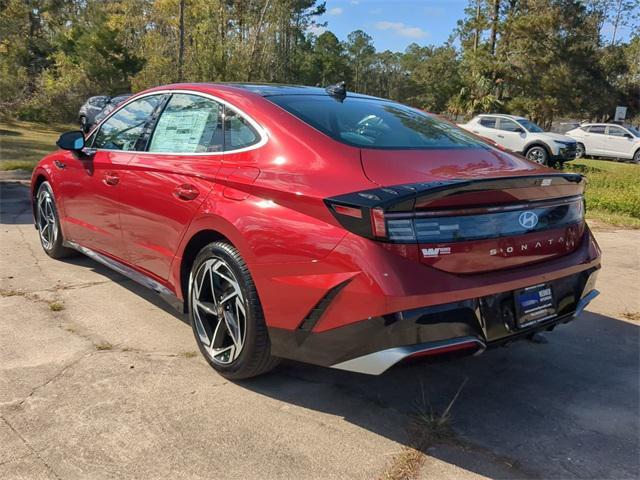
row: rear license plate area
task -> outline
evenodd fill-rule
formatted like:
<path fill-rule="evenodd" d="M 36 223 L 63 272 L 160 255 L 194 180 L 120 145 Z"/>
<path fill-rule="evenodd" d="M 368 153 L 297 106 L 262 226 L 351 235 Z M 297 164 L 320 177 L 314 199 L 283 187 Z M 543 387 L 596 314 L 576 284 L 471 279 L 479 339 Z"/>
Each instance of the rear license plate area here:
<path fill-rule="evenodd" d="M 557 316 L 557 312 L 551 285 L 547 284 L 541 284 L 514 291 L 514 300 L 516 312 L 516 326 L 519 328 L 525 328 L 543 321 L 553 318 Z"/>

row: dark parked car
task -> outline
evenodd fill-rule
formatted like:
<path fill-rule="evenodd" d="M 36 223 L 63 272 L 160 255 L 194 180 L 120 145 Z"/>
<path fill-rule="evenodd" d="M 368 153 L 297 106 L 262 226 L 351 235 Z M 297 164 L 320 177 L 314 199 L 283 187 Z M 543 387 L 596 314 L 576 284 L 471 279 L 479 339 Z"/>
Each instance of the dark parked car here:
<path fill-rule="evenodd" d="M 90 97 L 82 106 L 79 111 L 79 120 L 81 128 L 84 132 L 88 132 L 92 126 L 99 122 L 103 119 L 120 104 L 125 100 L 131 96 L 131 94 L 127 93 L 112 97 L 105 95 Z"/>
<path fill-rule="evenodd" d="M 87 132 L 95 122 L 95 118 L 98 113 L 102 111 L 104 107 L 108 104 L 111 97 L 104 95 L 90 97 L 81 107 L 78 113 L 80 125 L 83 131 Z"/>
<path fill-rule="evenodd" d="M 32 173 L 32 194 L 36 225 L 44 252 L 57 259 L 77 250 L 148 287 L 189 316 L 197 344 L 207 361 L 226 378 L 248 378 L 270 370 L 282 358 L 377 375 L 405 358 L 473 354 L 572 321 L 597 294 L 595 283 L 601 252 L 584 219 L 584 178 L 579 174 L 558 172 L 497 148 L 436 117 L 392 101 L 348 92 L 340 85 L 327 88 L 230 84 L 184 84 L 149 89 L 125 101 L 86 138 L 80 131 L 64 133 L 57 142 L 60 149 L 41 160 Z M 86 296 L 86 303 L 100 300 Z"/>
<path fill-rule="evenodd" d="M 118 96 L 112 97 L 102 110 L 96 115 L 93 123 L 96 124 L 103 120 L 103 119 L 119 105 L 133 94 L 128 93 L 124 94 Z"/>

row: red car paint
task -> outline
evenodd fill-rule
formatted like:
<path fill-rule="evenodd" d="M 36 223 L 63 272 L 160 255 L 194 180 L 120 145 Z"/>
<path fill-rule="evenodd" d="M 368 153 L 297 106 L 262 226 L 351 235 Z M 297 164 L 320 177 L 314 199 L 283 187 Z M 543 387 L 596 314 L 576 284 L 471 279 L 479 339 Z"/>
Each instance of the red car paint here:
<path fill-rule="evenodd" d="M 268 327 L 295 331 L 312 308 L 335 286 L 349 280 L 312 329 L 316 332 L 324 332 L 375 317 L 412 309 L 487 296 L 565 277 L 599 266 L 600 251 L 584 222 L 570 228 L 486 240 L 445 243 L 396 244 L 368 239 L 344 228 L 325 204 L 325 199 L 386 186 L 450 180 L 499 179 L 537 175 L 553 177 L 556 172 L 494 147 L 469 150 L 379 150 L 359 148 L 332 139 L 252 90 L 233 85 L 181 84 L 148 90 L 142 93 L 179 91 L 209 94 L 239 109 L 263 128 L 268 139 L 264 145 L 244 152 L 203 155 L 172 155 L 143 152 L 98 151 L 89 161 L 61 149 L 45 157 L 33 171 L 33 192 L 42 180 L 50 181 L 55 195 L 65 238 L 116 260 L 149 277 L 184 300 L 188 266 L 182 261 L 189 244 L 205 232 L 216 232 L 237 247 L 254 278 Z M 520 202 L 582 194 L 574 186 L 552 184 L 544 188 L 519 187 L 469 192 L 416 205 L 416 211 L 495 207 Z M 429 257 L 421 252 L 444 248 L 451 248 L 451 254 Z M 548 239 L 564 237 L 566 241 L 550 245 Z M 531 246 L 543 242 L 538 250 Z"/>

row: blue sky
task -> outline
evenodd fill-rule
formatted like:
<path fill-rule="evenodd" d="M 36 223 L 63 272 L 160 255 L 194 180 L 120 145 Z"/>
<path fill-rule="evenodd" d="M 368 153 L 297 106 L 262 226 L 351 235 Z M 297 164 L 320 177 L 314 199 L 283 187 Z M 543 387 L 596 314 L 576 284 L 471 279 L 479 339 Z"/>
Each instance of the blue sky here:
<path fill-rule="evenodd" d="M 337 35 L 341 40 L 345 40 L 349 33 L 358 29 L 362 29 L 372 36 L 376 49 L 380 51 L 388 49 L 394 51 L 402 51 L 413 42 L 423 45 L 433 44 L 439 45 L 447 41 L 454 29 L 458 20 L 463 18 L 467 0 L 326 0 L 327 12 L 320 20 L 328 22 L 327 28 Z M 620 32 L 625 39 L 630 35 L 629 29 L 624 29 Z M 608 34 L 606 25 L 604 31 Z"/>
<path fill-rule="evenodd" d="M 444 43 L 452 32 L 458 19 L 462 18 L 468 0 L 326 0 L 327 12 L 321 20 L 328 22 L 327 28 L 333 32 L 343 41 L 351 31 L 362 29 L 372 36 L 377 50 L 403 51 L 410 43 L 415 42 L 422 45 Z"/>

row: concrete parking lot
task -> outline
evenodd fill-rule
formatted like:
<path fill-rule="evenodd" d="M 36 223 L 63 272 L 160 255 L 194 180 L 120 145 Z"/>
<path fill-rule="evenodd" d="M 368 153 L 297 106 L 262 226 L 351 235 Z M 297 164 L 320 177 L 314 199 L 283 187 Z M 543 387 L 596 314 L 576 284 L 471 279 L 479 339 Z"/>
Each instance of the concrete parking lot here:
<path fill-rule="evenodd" d="M 364 478 L 637 478 L 640 470 L 640 396 L 639 391 L 640 337 L 640 231 L 597 228 L 596 235 L 605 255 L 599 282 L 600 296 L 580 319 L 545 335 L 546 343 L 521 342 L 474 357 L 448 362 L 399 366 L 378 378 L 287 362 L 272 373 L 254 380 L 232 383 L 217 375 L 199 355 L 187 319 L 175 315 L 154 294 L 83 256 L 58 262 L 43 254 L 31 220 L 27 186 L 18 182 L 0 183 L 0 479 L 152 478 Z M 437 419 L 458 392 L 447 422 L 438 427 Z"/>

